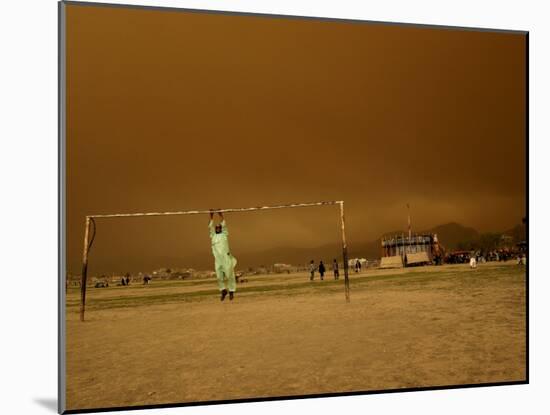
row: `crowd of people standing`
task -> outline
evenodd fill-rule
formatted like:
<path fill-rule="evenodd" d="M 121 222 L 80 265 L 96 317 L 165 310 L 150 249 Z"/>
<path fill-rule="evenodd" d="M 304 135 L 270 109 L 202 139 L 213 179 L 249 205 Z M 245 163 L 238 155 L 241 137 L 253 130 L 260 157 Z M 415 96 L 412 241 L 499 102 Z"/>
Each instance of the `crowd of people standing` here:
<path fill-rule="evenodd" d="M 500 262 L 507 261 L 513 259 L 518 260 L 518 264 L 525 264 L 526 260 L 526 256 L 525 252 L 512 250 L 504 248 L 503 249 L 493 250 L 484 252 L 482 251 L 460 251 L 452 252 L 446 255 L 444 262 L 450 264 L 472 263 L 472 259 L 474 259 L 476 264 L 479 263 L 491 262 L 495 261 Z"/>
<path fill-rule="evenodd" d="M 318 272 L 320 277 L 320 281 L 324 280 L 324 276 L 326 272 L 326 267 L 322 260 L 319 263 L 319 265 L 316 265 L 314 260 L 312 259 L 309 266 L 310 276 L 310 281 L 313 281 L 315 277 L 315 273 Z M 339 268 L 338 261 L 334 258 L 332 265 L 333 276 L 335 280 L 339 280 Z"/>

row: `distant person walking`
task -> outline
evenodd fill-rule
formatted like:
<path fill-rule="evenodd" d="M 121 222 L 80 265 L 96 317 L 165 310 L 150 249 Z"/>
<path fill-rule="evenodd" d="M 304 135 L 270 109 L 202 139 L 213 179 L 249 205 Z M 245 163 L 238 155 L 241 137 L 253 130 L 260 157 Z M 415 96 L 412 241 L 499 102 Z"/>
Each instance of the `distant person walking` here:
<path fill-rule="evenodd" d="M 361 271 L 361 262 L 357 258 L 355 265 L 355 272 L 358 273 Z"/>
<path fill-rule="evenodd" d="M 336 259 L 333 259 L 333 263 L 332 267 L 333 269 L 334 279 L 337 280 L 339 279 L 339 268 L 338 263 Z"/>
<path fill-rule="evenodd" d="M 477 262 L 475 254 L 474 256 L 473 254 L 470 258 L 470 268 L 473 269 L 477 268 Z"/>
<path fill-rule="evenodd" d="M 324 279 L 325 267 L 323 263 L 323 261 L 320 261 L 319 267 L 320 279 L 322 280 Z"/>
<path fill-rule="evenodd" d="M 310 272 L 310 281 L 313 281 L 314 279 L 314 274 L 316 270 L 316 267 L 313 259 L 312 261 L 311 259 L 309 268 Z"/>

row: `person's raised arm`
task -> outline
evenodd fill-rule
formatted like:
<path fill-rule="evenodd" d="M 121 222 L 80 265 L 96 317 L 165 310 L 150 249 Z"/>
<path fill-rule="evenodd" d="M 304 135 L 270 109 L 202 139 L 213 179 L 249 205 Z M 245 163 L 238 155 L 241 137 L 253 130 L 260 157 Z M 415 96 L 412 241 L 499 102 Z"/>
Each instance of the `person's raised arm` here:
<path fill-rule="evenodd" d="M 208 226 L 209 227 L 210 235 L 213 235 L 215 232 L 213 220 L 214 214 L 214 212 L 211 208 L 210 211 L 210 218 Z"/>
<path fill-rule="evenodd" d="M 222 212 L 218 212 L 218 214 L 221 220 L 222 232 L 223 233 L 226 235 L 228 234 L 228 232 L 225 219 Z"/>

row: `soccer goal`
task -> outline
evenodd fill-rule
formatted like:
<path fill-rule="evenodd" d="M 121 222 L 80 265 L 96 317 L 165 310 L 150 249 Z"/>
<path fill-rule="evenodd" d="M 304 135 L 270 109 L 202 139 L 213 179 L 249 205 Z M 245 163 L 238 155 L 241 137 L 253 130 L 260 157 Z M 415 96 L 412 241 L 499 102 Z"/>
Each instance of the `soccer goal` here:
<path fill-rule="evenodd" d="M 130 213 L 88 215 L 85 219 L 85 229 L 84 238 L 83 261 L 81 282 L 80 320 L 84 322 L 85 313 L 87 278 L 87 272 L 89 260 L 89 255 L 96 233 L 96 220 L 115 218 L 158 216 L 193 215 L 216 213 L 245 212 L 278 209 L 339 205 L 339 214 L 341 227 L 342 245 L 342 249 L 344 272 L 344 287 L 346 302 L 350 301 L 347 245 L 346 241 L 345 232 L 344 201 L 322 201 L 320 202 L 304 203 L 270 206 L 266 206 L 243 208 L 236 208 L 209 210 L 195 210 L 170 212 Z"/>

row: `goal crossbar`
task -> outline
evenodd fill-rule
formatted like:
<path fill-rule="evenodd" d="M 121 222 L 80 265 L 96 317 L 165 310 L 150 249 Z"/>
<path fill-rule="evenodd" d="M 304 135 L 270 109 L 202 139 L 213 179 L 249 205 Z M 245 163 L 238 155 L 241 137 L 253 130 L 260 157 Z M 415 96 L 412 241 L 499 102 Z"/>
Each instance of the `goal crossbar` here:
<path fill-rule="evenodd" d="M 134 213 L 108 214 L 89 215 L 86 217 L 95 218 L 112 218 L 133 217 L 156 216 L 188 215 L 197 214 L 217 213 L 240 212 L 289 208 L 309 207 L 329 205 L 343 204 L 343 201 L 320 201 L 322 202 L 302 203 L 281 205 L 269 206 L 263 206 L 243 208 L 212 209 L 208 210 L 190 210 L 186 211 L 164 212 Z"/>
<path fill-rule="evenodd" d="M 344 275 L 345 296 L 348 303 L 350 301 L 349 290 L 348 256 L 347 251 L 347 246 L 345 234 L 344 201 L 319 201 L 321 202 L 299 203 L 281 205 L 240 208 L 214 209 L 165 212 L 131 213 L 103 214 L 87 215 L 86 219 L 84 240 L 83 261 L 81 280 L 80 320 L 84 321 L 86 294 L 87 273 L 89 252 L 95 235 L 95 219 L 121 218 L 130 217 L 168 216 L 219 213 L 242 212 L 290 208 L 297 208 L 321 206 L 339 205 L 340 209 L 340 217 L 342 240 Z M 93 223 L 94 234 L 90 240 L 90 227 Z"/>

